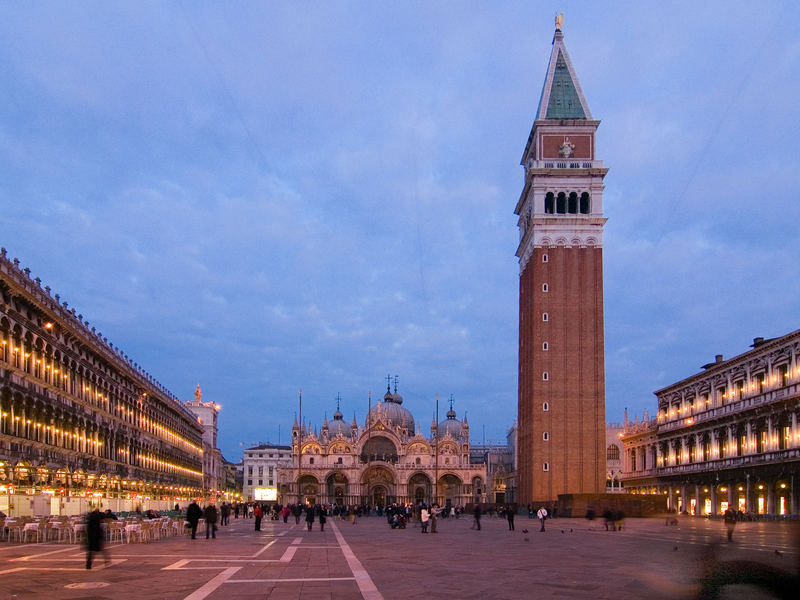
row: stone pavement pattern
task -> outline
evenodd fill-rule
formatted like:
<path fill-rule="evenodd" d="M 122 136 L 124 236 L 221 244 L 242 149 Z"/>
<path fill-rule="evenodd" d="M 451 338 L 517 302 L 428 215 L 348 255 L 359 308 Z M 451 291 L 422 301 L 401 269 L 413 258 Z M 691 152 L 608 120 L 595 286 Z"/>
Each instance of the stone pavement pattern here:
<path fill-rule="evenodd" d="M 578 519 L 549 519 L 545 533 L 539 533 L 539 522 L 518 516 L 514 533 L 503 519 L 483 518 L 481 531 L 471 530 L 472 519 L 440 519 L 438 534 L 423 534 L 411 524 L 404 530 L 392 530 L 381 517 L 360 519 L 356 525 L 331 518 L 323 533 L 316 522 L 312 533 L 302 524 L 265 521 L 261 532 L 255 532 L 253 520 L 235 520 L 218 532 L 217 539 L 174 537 L 146 543 L 108 544 L 109 566 L 99 554 L 92 570 L 86 571 L 84 550 L 76 545 L 0 543 L 0 599 L 70 599 L 283 600 L 479 599 L 562 598 L 643 598 L 653 600 L 696 597 L 712 544 L 718 560 L 754 560 L 796 574 L 798 566 L 797 526 L 793 523 L 742 523 L 737 526 L 732 545 L 724 541 L 723 525 L 718 521 L 684 518 L 677 527 L 666 527 L 661 519 L 629 519 L 623 532 L 606 532 L 601 522 Z M 748 586 L 727 587 L 724 598 L 769 598 L 764 593 Z"/>

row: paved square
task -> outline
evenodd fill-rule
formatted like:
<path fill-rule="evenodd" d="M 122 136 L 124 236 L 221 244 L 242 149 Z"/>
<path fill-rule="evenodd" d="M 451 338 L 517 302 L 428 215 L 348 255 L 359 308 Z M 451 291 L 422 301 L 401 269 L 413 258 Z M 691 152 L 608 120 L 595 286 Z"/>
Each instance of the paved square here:
<path fill-rule="evenodd" d="M 183 536 L 142 543 L 108 545 L 109 564 L 99 555 L 92 570 L 86 571 L 84 550 L 76 545 L 0 543 L 0 599 L 149 599 L 226 600 L 230 599 L 311 600 L 442 598 L 477 599 L 559 598 L 645 598 L 649 600 L 696 597 L 712 544 L 718 561 L 752 560 L 796 575 L 798 567 L 797 523 L 740 523 L 730 544 L 724 541 L 723 525 L 718 521 L 684 518 L 678 526 L 665 526 L 662 519 L 629 519 L 621 532 L 605 531 L 601 522 L 578 519 L 549 519 L 542 534 L 538 522 L 521 516 L 516 518 L 516 531 L 509 531 L 506 520 L 483 518 L 481 531 L 471 529 L 471 518 L 440 520 L 437 534 L 423 534 L 411 524 L 404 530 L 392 530 L 381 517 L 360 519 L 356 524 L 332 518 L 322 533 L 317 522 L 309 533 L 303 523 L 265 521 L 261 532 L 255 532 L 253 520 L 233 520 L 231 525 L 221 528 L 216 539 L 206 540 L 203 532 L 195 541 Z M 727 587 L 724 598 L 768 598 L 763 592 L 749 586 Z"/>

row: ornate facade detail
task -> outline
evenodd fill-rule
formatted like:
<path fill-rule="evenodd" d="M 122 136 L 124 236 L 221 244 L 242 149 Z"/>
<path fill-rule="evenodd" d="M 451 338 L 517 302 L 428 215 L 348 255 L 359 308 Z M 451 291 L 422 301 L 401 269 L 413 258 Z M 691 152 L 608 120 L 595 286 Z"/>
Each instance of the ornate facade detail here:
<path fill-rule="evenodd" d="M 423 502 L 457 506 L 486 500 L 486 473 L 484 464 L 473 464 L 470 460 L 469 425 L 456 419 L 452 407 L 445 421 L 433 423 L 431 436 L 427 437 L 415 431 L 413 415 L 401 406 L 403 397 L 387 390 L 384 400 L 371 408 L 362 426 L 354 426 L 348 438 L 341 434 L 327 443 L 319 440 L 310 430 L 295 423 L 291 436 L 299 441 L 302 453 L 293 448 L 291 466 L 285 465 L 278 469 L 279 501 L 286 503 L 315 503 L 349 505 L 361 504 L 382 505 L 393 503 Z"/>

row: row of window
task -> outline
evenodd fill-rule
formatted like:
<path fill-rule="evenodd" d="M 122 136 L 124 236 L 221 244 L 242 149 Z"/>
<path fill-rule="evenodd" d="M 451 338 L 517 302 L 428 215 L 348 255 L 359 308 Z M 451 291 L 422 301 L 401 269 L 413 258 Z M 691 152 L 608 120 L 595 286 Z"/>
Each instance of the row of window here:
<path fill-rule="evenodd" d="M 658 415 L 659 420 L 676 420 L 684 417 L 688 414 L 695 414 L 710 409 L 714 405 L 724 405 L 749 394 L 756 395 L 763 393 L 771 387 L 776 388 L 789 385 L 792 373 L 788 363 L 773 366 L 771 377 L 765 372 L 758 373 L 751 376 L 749 384 L 743 376 L 732 380 L 732 390 L 725 383 L 713 389 L 714 397 L 711 392 L 702 393 L 699 398 L 691 397 L 681 402 L 675 402 L 661 408 Z M 794 374 L 800 376 L 800 368 Z"/>
<path fill-rule="evenodd" d="M 288 452 L 286 453 L 278 453 L 278 458 L 282 458 L 286 457 L 287 458 L 290 456 Z M 257 454 L 253 453 L 249 453 L 246 455 L 250 458 L 255 458 Z M 262 458 L 264 457 L 264 453 L 258 453 L 258 458 Z M 274 457 L 274 453 L 269 453 L 267 457 L 272 458 Z"/>
<path fill-rule="evenodd" d="M 253 480 L 249 479 L 248 478 L 247 486 L 252 486 L 253 484 Z M 274 486 L 274 480 L 270 479 L 269 481 L 268 479 L 268 485 L 272 486 L 273 484 Z M 258 485 L 263 485 L 263 480 L 259 478 L 257 486 Z"/>
<path fill-rule="evenodd" d="M 552 192 L 548 192 L 545 196 L 544 203 L 544 212 L 547 214 L 590 214 L 590 196 L 588 192 L 581 193 L 579 197 L 576 192 L 570 192 L 568 195 L 564 192 L 559 192 L 557 195 Z"/>

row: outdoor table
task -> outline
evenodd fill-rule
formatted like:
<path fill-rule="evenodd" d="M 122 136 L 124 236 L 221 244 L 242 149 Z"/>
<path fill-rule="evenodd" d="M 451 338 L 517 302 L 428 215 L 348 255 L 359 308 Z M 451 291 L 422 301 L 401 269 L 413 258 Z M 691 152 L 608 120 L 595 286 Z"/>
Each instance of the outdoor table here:
<path fill-rule="evenodd" d="M 23 542 L 26 538 L 28 533 L 32 532 L 36 534 L 37 543 L 39 541 L 40 531 L 40 522 L 28 522 L 23 527 Z"/>
<path fill-rule="evenodd" d="M 131 535 L 135 534 L 139 536 L 140 541 L 142 540 L 141 531 L 141 525 L 139 524 L 131 523 L 124 526 L 127 542 L 130 543 Z"/>

